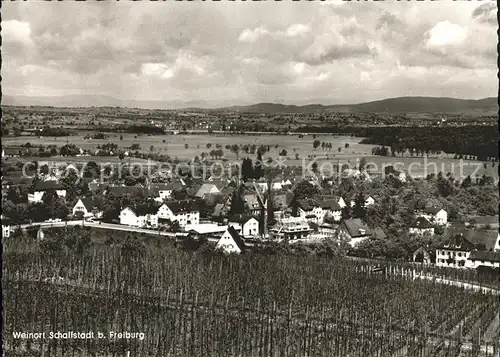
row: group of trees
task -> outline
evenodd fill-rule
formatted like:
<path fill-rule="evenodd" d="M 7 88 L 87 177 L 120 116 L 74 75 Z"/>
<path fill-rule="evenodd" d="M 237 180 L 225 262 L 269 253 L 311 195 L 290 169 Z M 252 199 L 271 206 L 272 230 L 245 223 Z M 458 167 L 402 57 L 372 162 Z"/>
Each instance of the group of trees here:
<path fill-rule="evenodd" d="M 477 125 L 433 127 L 429 126 L 372 126 L 327 125 L 323 126 L 306 126 L 295 129 L 299 132 L 312 132 L 333 133 L 341 135 L 352 135 L 365 138 L 361 143 L 380 145 L 393 148 L 392 152 L 401 154 L 410 150 L 421 155 L 424 153 L 429 154 L 440 152 L 462 155 L 473 155 L 477 160 L 484 161 L 492 159 L 498 160 L 498 125 Z"/>
<path fill-rule="evenodd" d="M 325 150 L 330 151 L 332 148 L 333 147 L 332 143 L 328 142 L 323 142 L 317 139 L 313 141 L 313 148 L 316 149 L 320 147 L 321 147 L 322 150 Z"/>

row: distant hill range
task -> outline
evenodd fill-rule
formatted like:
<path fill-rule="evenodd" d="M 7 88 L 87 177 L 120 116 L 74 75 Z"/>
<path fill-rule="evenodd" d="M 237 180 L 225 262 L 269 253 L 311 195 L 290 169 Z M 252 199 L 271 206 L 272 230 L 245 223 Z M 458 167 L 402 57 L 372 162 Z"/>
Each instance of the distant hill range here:
<path fill-rule="evenodd" d="M 253 113 L 312 113 L 331 112 L 354 113 L 388 113 L 392 114 L 403 113 L 453 113 L 476 112 L 489 112 L 494 113 L 498 112 L 497 98 L 492 97 L 478 100 L 428 97 L 399 97 L 357 104 L 343 105 L 325 105 L 315 104 L 299 106 L 268 103 L 261 103 L 248 106 L 235 106 L 223 109 L 226 110 Z"/>
<path fill-rule="evenodd" d="M 391 114 L 404 113 L 464 113 L 471 112 L 480 113 L 484 112 L 491 113 L 498 113 L 498 99 L 493 97 L 476 100 L 439 97 L 401 97 L 356 104 L 334 105 L 311 104 L 305 105 L 295 105 L 268 103 L 249 104 L 244 102 L 236 103 L 232 101 L 165 101 L 153 100 L 149 101 L 123 100 L 108 96 L 96 95 L 73 95 L 52 97 L 4 96 L 2 98 L 2 105 L 72 107 L 121 107 L 151 109 L 176 109 L 209 110 L 254 113 L 315 113 L 330 112 L 353 113 L 387 113 Z"/>

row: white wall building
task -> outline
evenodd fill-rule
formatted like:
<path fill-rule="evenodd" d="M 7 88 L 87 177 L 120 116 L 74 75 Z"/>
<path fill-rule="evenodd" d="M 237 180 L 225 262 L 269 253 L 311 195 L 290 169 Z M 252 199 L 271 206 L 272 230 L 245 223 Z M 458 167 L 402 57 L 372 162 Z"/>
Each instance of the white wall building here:
<path fill-rule="evenodd" d="M 84 199 L 79 199 L 78 201 L 73 208 L 72 213 L 73 211 L 73 216 L 77 215 L 80 212 L 82 212 L 84 218 L 102 218 L 103 212 L 102 210 L 98 208 L 95 201 L 91 198 L 82 198 Z"/>
<path fill-rule="evenodd" d="M 447 212 L 443 209 L 435 208 L 431 207 L 423 210 L 423 211 L 420 215 L 421 217 L 425 217 L 427 219 L 432 223 L 442 226 L 446 225 L 448 221 L 448 217 Z"/>
<path fill-rule="evenodd" d="M 259 233 L 260 228 L 259 225 L 259 220 L 256 218 L 252 216 L 253 217 L 242 218 L 244 219 L 233 220 L 228 223 L 228 224 L 236 229 L 241 231 L 241 235 L 245 237 L 257 236 Z"/>
<path fill-rule="evenodd" d="M 239 235 L 236 230 L 232 227 L 228 227 L 228 228 L 219 240 L 216 245 L 216 249 L 221 249 L 227 253 L 233 253 L 238 254 L 242 252 L 245 248 L 244 243 Z"/>
<path fill-rule="evenodd" d="M 11 232 L 11 228 L 10 225 L 2 225 L 2 237 L 6 238 L 10 237 Z"/>
<path fill-rule="evenodd" d="M 170 220 L 172 222 L 177 221 L 182 229 L 188 225 L 194 225 L 199 224 L 200 219 L 200 215 L 199 210 L 192 202 L 186 201 L 173 201 L 171 202 L 166 202 L 159 207 L 158 212 L 158 218 L 166 220 Z"/>
<path fill-rule="evenodd" d="M 127 207 L 123 209 L 120 213 L 120 224 L 136 227 L 143 228 L 158 228 L 158 219 L 157 208 L 151 205 L 144 204 L 146 205 L 139 205 L 132 207 Z"/>

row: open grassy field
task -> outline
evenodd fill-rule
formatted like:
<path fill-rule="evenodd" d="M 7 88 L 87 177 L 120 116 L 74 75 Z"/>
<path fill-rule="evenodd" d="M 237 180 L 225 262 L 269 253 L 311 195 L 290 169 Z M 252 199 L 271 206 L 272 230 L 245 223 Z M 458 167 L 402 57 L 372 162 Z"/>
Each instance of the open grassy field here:
<path fill-rule="evenodd" d="M 319 135 L 315 139 L 328 143 L 332 143 L 332 149 L 328 151 L 313 148 L 313 135 L 307 135 L 300 139 L 297 135 L 228 135 L 217 134 L 163 135 L 143 135 L 106 133 L 110 136 L 106 139 L 84 139 L 84 136 L 91 133 L 82 132 L 79 136 L 61 137 L 37 137 L 33 136 L 3 137 L 3 143 L 4 147 L 19 146 L 28 142 L 32 145 L 56 145 L 61 146 L 67 143 L 71 143 L 81 148 L 93 151 L 99 146 L 111 142 L 117 144 L 120 150 L 125 150 L 135 143 L 140 145 L 140 151 L 145 153 L 152 152 L 167 155 L 173 158 L 186 159 L 192 159 L 204 152 L 209 156 L 210 151 L 216 149 L 216 145 L 220 144 L 224 153 L 224 158 L 230 161 L 240 160 L 244 157 L 249 156 L 254 160 L 257 155 L 248 155 L 241 151 L 238 155 L 225 147 L 229 145 L 261 145 L 270 146 L 270 151 L 263 156 L 271 157 L 275 160 L 279 158 L 279 154 L 284 148 L 288 153 L 283 159 L 286 166 L 308 166 L 315 158 L 319 167 L 325 167 L 324 173 L 328 174 L 330 165 L 349 164 L 353 167 L 358 165 L 361 158 L 366 158 L 369 171 L 374 173 L 382 173 L 385 166 L 393 165 L 418 177 L 441 171 L 445 174 L 450 172 L 457 178 L 464 177 L 468 175 L 479 176 L 486 174 L 498 179 L 497 167 L 488 162 L 486 170 L 482 162 L 474 161 L 465 161 L 461 162 L 450 155 L 441 155 L 429 158 L 391 157 L 374 156 L 371 152 L 374 145 L 360 144 L 361 138 L 357 137 L 339 136 L 329 134 Z M 98 162 L 119 162 L 118 157 L 79 157 L 65 158 L 51 157 L 49 161 L 69 161 L 80 162 L 90 160 Z M 134 159 L 135 162 L 145 162 L 145 160 Z"/>

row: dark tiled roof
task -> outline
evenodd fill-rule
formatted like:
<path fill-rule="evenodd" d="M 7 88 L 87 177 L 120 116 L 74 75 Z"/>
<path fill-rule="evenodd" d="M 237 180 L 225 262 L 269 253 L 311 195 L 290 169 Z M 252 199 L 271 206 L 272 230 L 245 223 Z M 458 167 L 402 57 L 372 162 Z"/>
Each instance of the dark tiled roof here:
<path fill-rule="evenodd" d="M 115 197 L 122 197 L 128 194 L 128 195 L 135 196 L 150 197 L 152 196 L 152 192 L 146 188 L 142 187 L 130 186 L 109 186 L 107 190 L 107 192 L 111 195 Z"/>
<path fill-rule="evenodd" d="M 356 238 L 360 237 L 371 236 L 372 232 L 371 231 L 361 219 L 357 218 L 356 219 L 352 219 L 344 220 L 342 223 L 345 227 L 352 238 Z M 365 230 L 363 234 L 361 230 Z"/>
<path fill-rule="evenodd" d="M 426 229 L 431 228 L 434 226 L 424 217 L 417 217 L 410 226 L 411 228 Z"/>
<path fill-rule="evenodd" d="M 258 218 L 252 215 L 244 214 L 238 214 L 228 217 L 228 221 L 231 222 L 235 222 L 243 224 L 245 223 L 252 218 L 259 220 Z"/>
<path fill-rule="evenodd" d="M 438 213 L 441 209 L 442 208 L 432 207 L 427 207 L 429 208 L 425 208 L 423 211 L 426 213 L 434 215 Z"/>
<path fill-rule="evenodd" d="M 138 216 L 143 216 L 149 214 L 156 214 L 158 211 L 158 207 L 157 205 L 149 204 L 138 204 L 136 205 L 127 207 L 129 208 Z"/>
<path fill-rule="evenodd" d="M 165 202 L 165 203 L 174 214 L 180 213 L 183 212 L 189 212 L 198 211 L 199 207 L 197 203 L 193 201 L 187 200 L 183 200 L 185 201 L 171 201 Z"/>
<path fill-rule="evenodd" d="M 229 234 L 230 234 L 240 250 L 242 251 L 246 248 L 243 241 L 238 233 L 234 228 L 235 227 L 230 226 L 227 230 Z"/>
<path fill-rule="evenodd" d="M 98 206 L 96 201 L 92 198 L 88 198 L 88 197 L 86 198 L 82 198 L 81 200 L 85 207 L 88 211 L 91 211 L 93 208 Z"/>
<path fill-rule="evenodd" d="M 486 251 L 472 251 L 468 258 L 471 260 L 487 261 L 491 262 L 500 262 L 500 252 Z"/>
<path fill-rule="evenodd" d="M 63 186 L 60 184 L 54 181 L 39 181 L 35 184 L 34 189 L 34 191 L 44 191 L 52 189 L 55 190 L 59 190 L 63 189 Z"/>
<path fill-rule="evenodd" d="M 467 241 L 477 246 L 477 249 L 484 250 L 491 250 L 495 248 L 496 241 L 498 234 L 498 230 L 489 230 L 481 229 L 477 230 L 473 229 L 457 228 L 447 228 L 445 231 L 445 236 L 449 237 L 450 239 L 456 236 L 461 236 L 466 237 Z"/>
<path fill-rule="evenodd" d="M 476 245 L 462 235 L 454 235 L 438 246 L 438 248 L 442 248 L 451 250 L 470 251 L 477 249 Z"/>
<path fill-rule="evenodd" d="M 486 225 L 488 224 L 495 225 L 499 224 L 499 217 L 497 216 L 471 216 L 467 218 L 467 222 L 471 220 L 471 219 L 475 220 L 476 224 L 481 225 Z"/>
<path fill-rule="evenodd" d="M 109 185 L 105 183 L 89 183 L 88 186 L 89 186 L 89 190 L 93 192 L 101 192 L 105 191 L 108 187 Z"/>
<path fill-rule="evenodd" d="M 317 201 L 322 208 L 324 209 L 328 209 L 334 211 L 340 211 L 341 209 L 340 205 L 338 204 L 338 200 L 332 199 L 324 199 L 326 200 Z"/>

